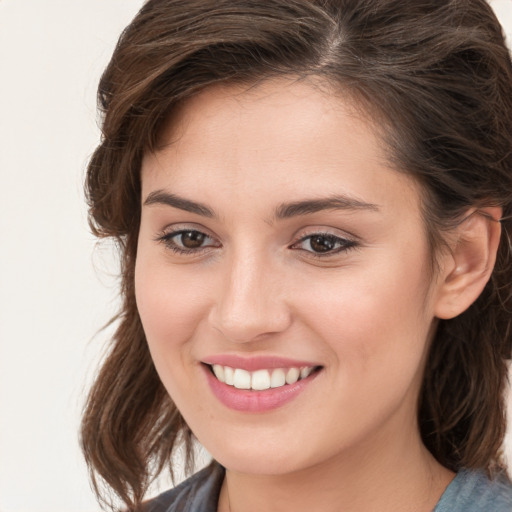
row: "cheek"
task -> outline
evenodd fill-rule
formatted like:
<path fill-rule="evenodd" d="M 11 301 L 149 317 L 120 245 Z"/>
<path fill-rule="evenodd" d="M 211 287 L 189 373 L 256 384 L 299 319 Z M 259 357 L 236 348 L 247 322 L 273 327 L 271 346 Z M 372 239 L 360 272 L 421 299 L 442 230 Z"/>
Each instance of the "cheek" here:
<path fill-rule="evenodd" d="M 187 373 L 193 366 L 194 360 L 192 355 L 194 334 L 198 326 L 205 317 L 207 309 L 205 287 L 204 282 L 190 271 L 179 269 L 174 271 L 170 265 L 142 247 L 138 254 L 135 270 L 135 290 L 137 306 L 153 361 L 162 381 L 171 395 L 179 400 L 179 382 L 187 377 Z"/>
<path fill-rule="evenodd" d="M 426 296 L 428 288 L 427 275 L 415 261 L 399 260 L 402 264 L 390 265 L 388 259 L 381 264 L 374 264 L 371 269 L 354 269 L 322 281 L 309 281 L 310 293 L 306 294 L 295 288 L 294 295 L 301 303 L 297 308 L 304 312 L 303 320 L 326 341 L 336 359 L 336 366 L 344 369 L 338 375 L 352 381 L 357 380 L 361 386 L 375 385 L 377 392 L 379 387 L 378 374 L 385 380 L 391 379 L 393 373 L 402 373 L 410 378 L 420 367 L 427 344 L 428 335 L 433 319 Z"/>
<path fill-rule="evenodd" d="M 201 402 L 195 399 L 200 390 L 196 388 L 197 380 L 195 373 L 197 364 L 193 356 L 194 342 L 194 335 L 206 312 L 204 285 L 201 280 L 195 279 L 186 272 L 172 272 L 170 265 L 147 256 L 141 250 L 138 255 L 135 271 L 135 287 L 137 306 L 153 362 L 163 384 L 176 405 L 184 416 L 194 418 L 196 414 L 201 414 Z"/>
<path fill-rule="evenodd" d="M 150 343 L 166 340 L 167 343 L 177 340 L 181 340 L 187 331 L 196 323 L 204 308 L 205 287 L 203 281 L 191 271 L 173 271 L 171 266 L 160 258 L 151 257 L 143 249 L 139 251 L 135 268 L 135 291 L 138 310 L 147 336 Z"/>

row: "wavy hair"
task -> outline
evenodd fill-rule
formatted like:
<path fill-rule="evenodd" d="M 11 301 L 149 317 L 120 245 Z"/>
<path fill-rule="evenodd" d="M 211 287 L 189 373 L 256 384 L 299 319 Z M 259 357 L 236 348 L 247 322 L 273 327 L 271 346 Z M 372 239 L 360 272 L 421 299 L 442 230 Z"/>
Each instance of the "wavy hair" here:
<path fill-rule="evenodd" d="M 503 467 L 500 451 L 506 427 L 504 393 L 507 377 L 506 359 L 511 356 L 512 287 L 511 238 L 512 190 L 512 64 L 499 23 L 485 0 L 213 0 L 148 0 L 121 36 L 98 88 L 99 106 L 102 112 L 102 138 L 89 163 L 86 182 L 91 227 L 96 236 L 116 239 L 121 256 L 121 295 L 123 300 L 110 350 L 98 373 L 87 400 L 81 430 L 81 442 L 96 491 L 107 502 L 103 487 L 111 489 L 131 511 L 138 509 L 152 478 L 166 468 L 172 469 L 172 453 L 183 442 L 191 468 L 192 434 L 156 375 L 135 303 L 134 274 L 140 216 L 140 167 L 143 154 L 154 149 L 159 135 L 176 106 L 210 85 L 222 82 L 250 84 L 276 76 L 319 77 L 355 98 L 365 111 L 378 116 L 394 167 L 415 177 L 423 186 L 425 224 L 434 254 L 443 240 L 443 233 L 470 208 L 494 205 L 503 207 L 502 238 L 494 271 L 480 298 L 465 312 L 452 320 L 441 320 L 430 350 L 418 404 L 419 425 L 424 443 L 441 464 L 455 471 L 463 467 L 493 469 Z"/>

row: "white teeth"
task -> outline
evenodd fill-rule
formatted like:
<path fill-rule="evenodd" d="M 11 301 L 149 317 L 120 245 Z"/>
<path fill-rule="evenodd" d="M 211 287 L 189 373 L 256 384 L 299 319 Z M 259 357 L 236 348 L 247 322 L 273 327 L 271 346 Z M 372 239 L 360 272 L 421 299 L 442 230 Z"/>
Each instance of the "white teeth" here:
<path fill-rule="evenodd" d="M 259 370 L 252 373 L 251 382 L 251 388 L 254 390 L 264 390 L 270 388 L 270 380 L 271 382 L 270 376 L 268 370 Z"/>
<path fill-rule="evenodd" d="M 306 378 L 313 372 L 314 367 L 293 367 L 286 369 L 279 368 L 272 370 L 263 369 L 252 372 L 236 368 L 214 364 L 212 367 L 214 374 L 219 381 L 239 389 L 261 391 L 271 388 L 276 388 L 296 383 L 298 380 Z"/>
<path fill-rule="evenodd" d="M 213 364 L 213 371 L 218 380 L 222 381 L 220 382 L 225 382 L 225 376 L 224 367 L 220 365 L 215 364 L 214 366 Z"/>
<path fill-rule="evenodd" d="M 234 385 L 234 369 L 230 367 L 226 366 L 224 368 L 225 383 L 229 385 Z"/>
<path fill-rule="evenodd" d="M 289 384 L 293 384 L 298 381 L 298 380 L 300 376 L 300 371 L 298 368 L 294 368 L 292 367 L 287 371 L 286 376 L 286 383 Z"/>
<path fill-rule="evenodd" d="M 251 389 L 251 375 L 248 371 L 241 369 L 234 369 L 234 387 L 238 389 Z"/>
<path fill-rule="evenodd" d="M 286 381 L 285 377 L 285 373 L 283 369 L 277 369 L 273 371 L 270 384 L 271 388 L 275 388 L 280 387 L 285 385 Z"/>
<path fill-rule="evenodd" d="M 311 373 L 313 369 L 312 367 L 305 367 L 301 369 L 300 374 L 300 378 L 303 379 L 309 376 Z"/>

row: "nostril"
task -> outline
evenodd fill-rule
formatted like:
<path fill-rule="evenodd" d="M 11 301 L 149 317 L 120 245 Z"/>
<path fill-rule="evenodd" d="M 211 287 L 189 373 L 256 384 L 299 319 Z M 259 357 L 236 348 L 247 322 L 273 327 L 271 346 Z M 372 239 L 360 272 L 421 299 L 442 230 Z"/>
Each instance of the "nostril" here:
<path fill-rule="evenodd" d="M 244 343 L 261 340 L 269 336 L 281 333 L 287 329 L 291 323 L 291 317 L 284 311 L 278 315 L 273 312 L 264 313 L 253 309 L 244 313 L 234 314 L 231 312 L 226 312 L 212 311 L 209 318 L 209 322 L 212 328 L 221 334 L 228 340 L 235 343 Z"/>

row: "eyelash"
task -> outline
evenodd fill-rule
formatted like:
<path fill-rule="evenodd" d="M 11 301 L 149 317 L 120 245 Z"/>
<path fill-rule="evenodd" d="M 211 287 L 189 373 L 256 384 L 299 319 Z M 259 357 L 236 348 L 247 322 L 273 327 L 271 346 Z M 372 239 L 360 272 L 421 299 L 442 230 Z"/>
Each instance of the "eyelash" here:
<path fill-rule="evenodd" d="M 289 248 L 303 251 L 309 253 L 310 256 L 316 258 L 327 258 L 331 256 L 357 248 L 359 244 L 356 240 L 341 237 L 325 232 L 314 232 L 301 238 L 289 246 Z M 197 254 L 206 250 L 212 247 L 219 247 L 221 246 L 212 244 L 194 249 L 190 248 L 185 248 L 178 246 L 174 240 L 181 235 L 188 234 L 200 235 L 213 241 L 212 237 L 201 231 L 193 229 L 182 229 L 162 234 L 156 240 L 162 243 L 176 254 L 185 255 Z M 338 247 L 334 249 L 330 249 L 323 253 L 298 248 L 298 246 L 309 240 L 310 246 L 314 237 L 322 238 Z"/>
<path fill-rule="evenodd" d="M 339 246 L 334 249 L 330 249 L 324 253 L 320 252 L 310 251 L 306 249 L 298 249 L 309 253 L 312 257 L 319 258 L 325 258 L 357 248 L 359 244 L 355 240 L 341 237 L 327 232 L 314 232 L 316 233 L 309 234 L 301 238 L 290 246 L 291 249 L 308 241 L 310 246 L 315 237 L 324 239 L 324 241 L 328 241 Z"/>
<path fill-rule="evenodd" d="M 178 254 L 185 255 L 196 254 L 205 250 L 211 246 L 202 247 L 196 248 L 198 249 L 183 248 L 177 245 L 174 239 L 184 234 L 196 234 L 203 235 L 207 239 L 213 239 L 205 233 L 198 230 L 192 229 L 182 229 L 163 234 L 157 238 L 157 241 L 161 242 L 169 249 Z"/>

